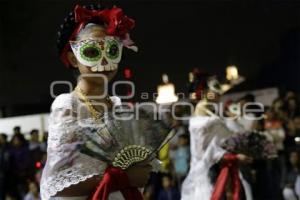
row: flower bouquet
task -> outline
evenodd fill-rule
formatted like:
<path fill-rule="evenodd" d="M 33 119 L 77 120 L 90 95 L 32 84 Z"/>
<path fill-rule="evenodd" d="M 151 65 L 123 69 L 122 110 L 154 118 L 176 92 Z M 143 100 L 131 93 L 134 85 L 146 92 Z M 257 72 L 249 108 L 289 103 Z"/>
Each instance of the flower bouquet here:
<path fill-rule="evenodd" d="M 266 136 L 258 132 L 252 131 L 254 132 L 246 132 L 237 134 L 229 138 L 223 143 L 222 147 L 226 150 L 232 153 L 241 154 L 245 154 L 245 155 L 253 157 L 255 159 L 268 159 L 273 158 L 277 156 L 277 152 L 275 147 L 273 143 L 272 142 L 267 140 Z"/>

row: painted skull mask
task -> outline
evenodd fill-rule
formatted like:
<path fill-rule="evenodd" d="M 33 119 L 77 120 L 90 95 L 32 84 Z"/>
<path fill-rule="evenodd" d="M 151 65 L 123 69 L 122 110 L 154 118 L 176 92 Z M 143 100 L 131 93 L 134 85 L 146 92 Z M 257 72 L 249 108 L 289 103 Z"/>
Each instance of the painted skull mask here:
<path fill-rule="evenodd" d="M 95 72 L 112 71 L 116 70 L 121 59 L 122 53 L 123 45 L 117 37 L 107 36 L 102 38 L 96 39 L 88 39 L 77 41 L 70 41 L 70 45 L 74 54 L 77 59 L 81 64 L 91 68 L 91 71 Z"/>

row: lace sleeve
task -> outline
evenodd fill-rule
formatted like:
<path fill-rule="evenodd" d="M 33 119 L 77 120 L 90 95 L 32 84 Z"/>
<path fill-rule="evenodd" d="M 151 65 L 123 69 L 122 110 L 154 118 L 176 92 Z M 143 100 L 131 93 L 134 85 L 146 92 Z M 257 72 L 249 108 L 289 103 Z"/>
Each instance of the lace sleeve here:
<path fill-rule="evenodd" d="M 225 153 L 226 153 L 226 150 L 225 150 L 221 147 L 222 145 L 225 141 L 232 133 L 222 121 L 218 119 L 214 119 L 209 123 L 207 128 L 211 138 L 210 142 L 208 146 L 204 157 L 207 161 L 208 159 L 210 163 L 214 163 L 214 164 L 220 161 Z"/>
<path fill-rule="evenodd" d="M 78 148 L 85 140 L 84 134 L 78 124 L 71 94 L 60 95 L 53 103 L 49 120 L 49 133 L 47 154 L 48 152 L 47 162 L 43 172 L 41 184 L 41 195 L 43 200 L 46 200 L 53 196 L 60 191 L 72 185 L 78 184 L 79 182 L 84 181 L 96 175 L 101 175 L 104 171 L 106 167 L 105 163 L 90 157 L 84 154 L 80 153 L 79 148 Z"/>

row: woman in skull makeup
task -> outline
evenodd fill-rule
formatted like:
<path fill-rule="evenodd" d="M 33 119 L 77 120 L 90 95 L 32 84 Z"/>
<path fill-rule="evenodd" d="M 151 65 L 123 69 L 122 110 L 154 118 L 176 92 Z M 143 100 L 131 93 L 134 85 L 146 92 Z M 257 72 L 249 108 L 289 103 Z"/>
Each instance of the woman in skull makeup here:
<path fill-rule="evenodd" d="M 221 200 L 225 188 L 221 187 L 216 187 L 215 183 L 216 181 L 216 176 L 218 176 L 217 183 L 219 180 L 217 165 L 221 163 L 226 165 L 230 165 L 236 162 L 248 163 L 252 161 L 252 159 L 242 154 L 234 155 L 236 154 L 230 154 L 221 147 L 222 144 L 232 133 L 226 126 L 222 119 L 214 113 L 218 112 L 215 107 L 219 101 L 220 95 L 224 93 L 218 80 L 214 77 L 201 73 L 195 68 L 194 77 L 194 81 L 190 86 L 191 99 L 198 100 L 194 115 L 190 120 L 189 129 L 191 136 L 191 157 L 190 170 L 182 186 L 182 195 L 181 193 L 182 200 Z M 239 195 L 240 187 L 234 185 L 234 191 L 236 191 L 233 200 L 240 200 Z"/>
<path fill-rule="evenodd" d="M 136 188 L 143 186 L 146 182 L 152 167 L 146 162 L 140 162 L 139 164 L 129 167 L 124 171 L 109 167 L 107 163 L 84 154 L 78 150 L 78 146 L 87 140 L 87 134 L 89 129 L 83 129 L 79 124 L 81 120 L 85 120 L 85 125 L 101 123 L 101 120 L 106 111 L 110 109 L 115 105 L 120 104 L 119 98 L 106 96 L 106 83 L 112 79 L 117 72 L 118 64 L 121 60 L 122 48 L 126 47 L 130 49 L 137 50 L 129 36 L 129 32 L 134 26 L 134 21 L 123 14 L 122 10 L 116 7 L 105 9 L 98 5 L 85 6 L 87 7 L 76 6 L 74 11 L 69 14 L 61 28 L 58 34 L 58 46 L 61 59 L 66 66 L 74 70 L 78 70 L 81 75 L 76 88 L 73 92 L 66 94 L 59 95 L 52 104 L 49 124 L 48 155 L 47 162 L 43 172 L 41 184 L 41 195 L 43 200 L 54 199 L 61 200 L 74 199 L 79 200 L 86 199 L 94 193 L 96 188 L 97 198 L 102 200 L 107 199 L 142 199 L 141 195 Z M 104 147 L 117 143 L 117 142 L 105 137 L 102 142 Z M 90 97 L 97 97 L 93 101 Z"/>

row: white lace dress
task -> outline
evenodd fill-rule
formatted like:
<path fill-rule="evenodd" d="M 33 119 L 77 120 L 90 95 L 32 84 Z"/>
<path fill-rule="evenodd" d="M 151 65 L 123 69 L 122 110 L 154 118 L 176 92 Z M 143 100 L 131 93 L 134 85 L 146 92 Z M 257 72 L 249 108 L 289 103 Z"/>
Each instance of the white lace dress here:
<path fill-rule="evenodd" d="M 49 130 L 48 147 L 47 151 L 48 155 L 46 165 L 43 171 L 41 183 L 41 194 L 42 200 L 47 200 L 52 199 L 63 200 L 67 199 L 74 200 L 79 200 L 86 199 L 86 197 L 53 197 L 60 191 L 70 186 L 86 180 L 94 176 L 99 176 L 99 180 L 107 166 L 106 163 L 81 153 L 77 147 L 88 139 L 85 132 L 89 130 L 83 130 L 78 121 L 78 117 L 80 112 L 80 118 L 90 118 L 90 117 L 85 105 L 80 101 L 74 93 L 62 94 L 56 98 L 51 107 L 51 111 L 49 125 Z M 117 192 L 110 195 L 110 199 L 123 199 L 120 192 Z M 112 97 L 111 99 L 114 104 L 120 103 L 120 99 L 116 97 Z"/>
<path fill-rule="evenodd" d="M 210 200 L 213 188 L 209 176 L 209 170 L 214 164 L 218 163 L 226 152 L 225 150 L 220 147 L 223 142 L 233 133 L 229 130 L 226 126 L 222 120 L 217 117 L 213 116 L 198 116 L 190 118 L 190 123 L 189 128 L 191 140 L 191 166 L 188 175 L 184 181 L 182 187 L 182 200 Z"/>

